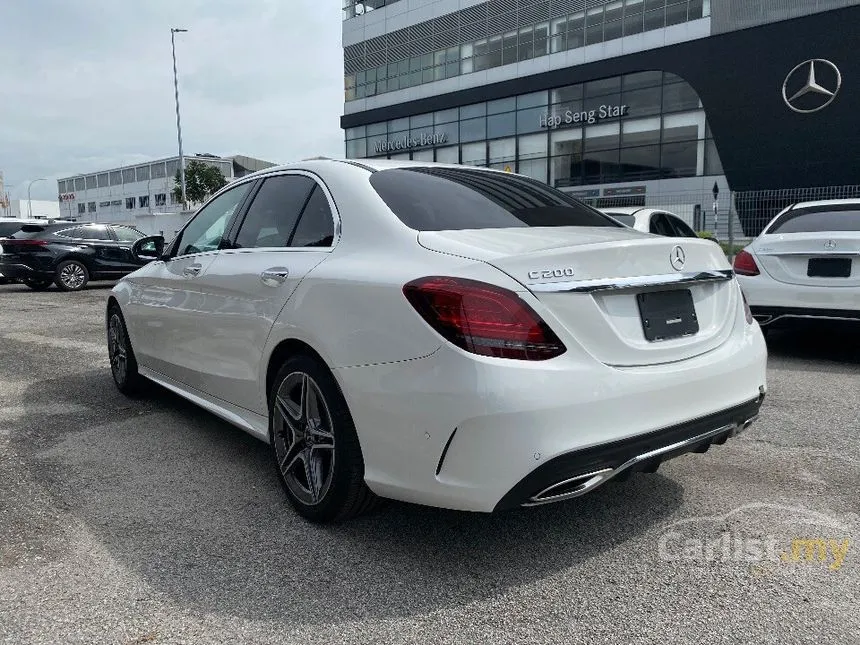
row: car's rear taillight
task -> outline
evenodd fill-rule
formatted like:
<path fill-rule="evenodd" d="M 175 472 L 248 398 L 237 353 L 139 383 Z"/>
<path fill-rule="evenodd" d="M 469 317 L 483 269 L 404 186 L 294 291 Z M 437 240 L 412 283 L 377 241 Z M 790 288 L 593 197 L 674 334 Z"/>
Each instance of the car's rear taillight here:
<path fill-rule="evenodd" d="M 21 240 L 17 240 L 12 238 L 7 238 L 9 239 L 4 239 L 4 245 L 11 246 L 44 246 L 49 243 L 45 240 L 25 239 Z"/>
<path fill-rule="evenodd" d="M 515 293 L 506 289 L 478 281 L 448 277 L 427 277 L 412 281 L 403 287 L 404 295 L 425 321 L 444 338 L 464 350 L 479 355 L 522 360 L 546 360 L 563 354 L 567 349 L 555 334 L 532 308 Z"/>
<path fill-rule="evenodd" d="M 750 253 L 742 249 L 735 257 L 733 265 L 734 272 L 739 275 L 752 276 L 759 275 L 759 270 L 753 257 Z"/>

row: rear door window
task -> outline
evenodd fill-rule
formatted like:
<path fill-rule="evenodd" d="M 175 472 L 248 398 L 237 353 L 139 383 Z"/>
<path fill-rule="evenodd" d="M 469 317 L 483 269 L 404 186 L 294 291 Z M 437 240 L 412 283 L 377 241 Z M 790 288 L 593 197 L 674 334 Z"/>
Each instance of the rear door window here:
<path fill-rule="evenodd" d="M 235 244 L 236 248 L 254 248 L 287 247 L 303 207 L 316 184 L 311 178 L 303 175 L 284 175 L 266 178 L 249 207 L 237 235 Z"/>
<path fill-rule="evenodd" d="M 698 237 L 696 233 L 682 220 L 677 216 L 666 214 L 666 219 L 675 232 L 675 236 L 680 237 Z"/>
<path fill-rule="evenodd" d="M 408 227 L 421 231 L 527 227 L 554 227 L 575 226 L 624 227 L 620 223 L 558 190 L 532 179 L 511 174 L 461 168 L 410 167 L 389 169 L 375 172 L 370 176 L 370 183 L 394 214 Z"/>
<path fill-rule="evenodd" d="M 20 223 L 0 222 L 0 237 L 6 237 L 13 234 L 20 230 L 22 225 Z"/>
<path fill-rule="evenodd" d="M 121 226 L 117 226 L 112 228 L 119 242 L 133 242 L 145 236 L 144 234 L 137 230 L 129 227 Z"/>
<path fill-rule="evenodd" d="M 860 206 L 847 206 L 845 207 L 831 207 L 826 209 L 816 208 L 809 208 L 793 210 L 784 213 L 767 232 L 771 234 L 805 233 L 852 231 L 860 231 Z"/>
<path fill-rule="evenodd" d="M 290 242 L 290 247 L 329 247 L 333 244 L 334 230 L 334 224 L 332 212 L 326 195 L 322 188 L 317 184 L 304 209 L 295 232 Z"/>

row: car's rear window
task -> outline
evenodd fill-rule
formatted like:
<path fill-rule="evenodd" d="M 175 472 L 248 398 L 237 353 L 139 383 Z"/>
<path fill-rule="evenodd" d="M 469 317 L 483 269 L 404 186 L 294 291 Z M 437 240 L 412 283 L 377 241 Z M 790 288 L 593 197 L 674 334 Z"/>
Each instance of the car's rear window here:
<path fill-rule="evenodd" d="M 392 211 L 407 226 L 418 231 L 433 231 L 495 228 L 585 226 L 622 227 L 619 223 L 562 192 L 537 181 L 516 175 L 463 168 L 408 167 L 382 170 L 371 174 L 370 183 Z"/>
<path fill-rule="evenodd" d="M 846 207 L 812 208 L 807 208 L 788 211 L 781 216 L 767 232 L 770 234 L 806 233 L 849 231 L 860 231 L 860 207 L 854 206 L 844 206 Z"/>
<path fill-rule="evenodd" d="M 9 222 L 0 222 L 0 237 L 5 237 L 10 235 L 20 230 L 22 225 L 21 223 Z"/>

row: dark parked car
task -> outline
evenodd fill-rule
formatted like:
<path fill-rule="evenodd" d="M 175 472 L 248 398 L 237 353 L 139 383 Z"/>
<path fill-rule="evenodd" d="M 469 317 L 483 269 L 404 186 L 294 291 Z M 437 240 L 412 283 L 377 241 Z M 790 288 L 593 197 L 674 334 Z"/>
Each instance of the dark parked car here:
<path fill-rule="evenodd" d="M 54 224 L 28 224 L 12 235 L 0 240 L 0 273 L 8 278 L 17 278 L 34 290 L 45 290 L 54 282 L 60 290 L 75 291 L 82 289 L 90 280 L 117 279 L 134 271 L 147 262 L 133 257 L 131 250 L 134 242 L 144 237 L 143 233 L 130 226 L 110 224 L 83 224 L 58 223 Z"/>

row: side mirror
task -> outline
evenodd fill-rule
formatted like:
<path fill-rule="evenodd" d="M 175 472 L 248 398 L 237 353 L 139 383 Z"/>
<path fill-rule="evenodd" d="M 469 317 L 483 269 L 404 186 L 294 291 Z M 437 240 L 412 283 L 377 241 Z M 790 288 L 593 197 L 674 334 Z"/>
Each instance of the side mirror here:
<path fill-rule="evenodd" d="M 139 239 L 132 245 L 131 252 L 133 257 L 140 262 L 148 262 L 161 259 L 164 251 L 165 241 L 163 236 L 152 236 Z"/>

